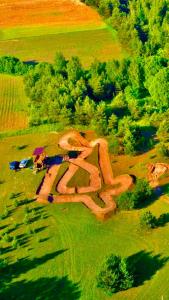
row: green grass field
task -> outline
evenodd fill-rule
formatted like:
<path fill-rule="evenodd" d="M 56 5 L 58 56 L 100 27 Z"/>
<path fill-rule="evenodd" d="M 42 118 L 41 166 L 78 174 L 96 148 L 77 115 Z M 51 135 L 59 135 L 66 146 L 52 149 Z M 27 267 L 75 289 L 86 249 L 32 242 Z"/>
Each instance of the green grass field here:
<path fill-rule="evenodd" d="M 169 270 L 168 253 L 168 247 L 169 223 L 164 226 L 146 233 L 139 231 L 139 216 L 142 211 L 122 212 L 118 213 L 105 222 L 98 221 L 83 204 L 65 204 L 42 206 L 34 202 L 14 207 L 14 199 L 9 199 L 11 192 L 15 193 L 16 199 L 23 203 L 25 199 L 33 199 L 37 188 L 43 177 L 44 172 L 33 175 L 31 170 L 27 169 L 16 173 L 8 170 L 8 162 L 30 156 L 35 146 L 47 145 L 46 150 L 49 156 L 60 152 L 57 146 L 58 134 L 47 134 L 37 133 L 28 135 L 7 138 L 1 141 L 0 156 L 1 171 L 0 176 L 0 214 L 7 204 L 9 211 L 9 216 L 0 222 L 1 233 L 9 229 L 9 236 L 17 236 L 20 241 L 20 247 L 15 250 L 10 248 L 11 244 L 1 240 L 1 258 L 6 258 L 10 265 L 7 274 L 3 273 L 0 280 L 5 276 L 8 283 L 6 290 L 0 299 L 44 299 L 73 300 L 77 299 L 84 300 L 125 300 L 160 300 L 169 298 L 169 283 L 168 274 Z M 140 267 L 140 285 L 127 291 L 118 293 L 109 298 L 95 285 L 95 277 L 105 256 L 111 253 L 127 256 L 135 255 Z M 154 156 L 156 151 L 152 151 L 146 154 L 135 157 L 120 156 L 112 158 L 115 175 L 129 173 L 142 177 L 146 175 L 145 164 L 149 161 L 156 161 L 160 158 Z M 146 208 L 158 216 L 162 213 L 169 213 L 168 196 L 162 196 Z M 29 213 L 32 219 L 31 225 L 23 224 L 25 206 L 36 211 Z M 35 230 L 35 234 L 27 235 L 28 227 Z M 80 183 L 84 180 L 85 174 L 79 174 Z M 12 227 L 16 221 L 18 228 Z M 20 151 L 18 146 L 22 146 Z"/>
<path fill-rule="evenodd" d="M 78 56 L 86 67 L 96 58 L 101 61 L 122 58 L 124 54 L 119 43 L 115 37 L 115 33 L 110 30 L 105 26 L 100 27 L 94 26 L 90 27 L 68 29 L 70 30 L 70 33 L 66 27 L 61 29 L 50 27 L 25 28 L 9 29 L 0 35 L 0 55 L 13 55 L 25 61 L 48 61 L 53 62 L 56 52 L 62 52 L 66 58 L 70 58 L 72 56 Z"/>
<path fill-rule="evenodd" d="M 0 75 L 0 131 L 8 130 L 10 129 L 14 130 L 24 128 L 27 126 L 27 118 L 26 114 L 27 104 L 27 99 L 25 95 L 23 81 L 24 80 L 20 77 L 16 77 L 8 75 Z"/>

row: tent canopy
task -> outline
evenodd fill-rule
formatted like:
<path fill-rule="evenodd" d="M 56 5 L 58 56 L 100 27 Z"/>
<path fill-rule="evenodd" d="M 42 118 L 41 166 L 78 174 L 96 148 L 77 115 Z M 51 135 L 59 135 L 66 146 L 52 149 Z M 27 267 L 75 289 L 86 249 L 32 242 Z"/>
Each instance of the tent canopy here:
<path fill-rule="evenodd" d="M 36 155 L 41 155 L 44 151 L 44 147 L 38 147 L 34 149 L 33 155 L 38 156 Z"/>

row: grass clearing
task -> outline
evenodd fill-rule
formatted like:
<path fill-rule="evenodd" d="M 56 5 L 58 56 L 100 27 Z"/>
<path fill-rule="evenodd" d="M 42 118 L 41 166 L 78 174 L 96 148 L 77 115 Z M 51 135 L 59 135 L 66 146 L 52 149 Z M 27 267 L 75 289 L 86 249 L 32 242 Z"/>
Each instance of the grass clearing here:
<path fill-rule="evenodd" d="M 32 199 L 43 176 L 44 172 L 33 175 L 31 170 L 24 170 L 17 173 L 8 170 L 8 161 L 29 157 L 35 147 L 45 145 L 49 156 L 61 152 L 57 145 L 59 134 L 34 133 L 29 135 L 5 138 L 0 149 L 1 170 L 0 179 L 0 192 L 1 196 L 0 207 L 1 214 L 6 204 L 10 212 L 10 216 L 1 221 L 1 231 L 5 231 L 2 227 L 7 225 L 11 230 L 14 222 L 18 223 L 18 228 L 11 231 L 10 236 L 18 236 L 22 246 L 15 250 L 8 248 L 11 244 L 0 241 L 3 251 L 2 258 L 6 258 L 13 266 L 8 277 L 13 275 L 12 285 L 8 284 L 8 292 L 0 299 L 19 299 L 21 291 L 26 300 L 38 297 L 40 292 L 42 299 L 53 299 L 54 295 L 60 295 L 61 291 L 67 293 L 64 299 L 97 300 L 151 300 L 164 298 L 164 300 L 169 298 L 169 282 L 168 278 L 169 262 L 165 262 L 161 269 L 158 264 L 156 255 L 161 259 L 168 256 L 168 244 L 169 224 L 146 233 L 139 231 L 139 216 L 143 209 L 135 211 L 118 213 L 105 222 L 98 221 L 85 206 L 79 203 L 74 203 L 43 206 L 33 202 L 14 208 L 14 200 L 9 198 L 11 193 L 19 193 L 17 199 L 22 202 L 25 198 Z M 105 256 L 111 253 L 127 256 L 135 254 L 139 255 L 140 251 L 143 251 L 141 268 L 144 281 L 142 285 L 109 297 L 104 294 L 100 289 L 96 288 L 95 277 Z M 112 158 L 115 175 L 129 173 L 142 177 L 146 175 L 144 166 L 154 153 L 154 149 L 150 152 L 136 157 L 118 156 Z M 160 214 L 169 212 L 169 205 L 166 201 L 168 196 L 163 196 L 145 209 L 150 210 L 158 217 Z M 35 214 L 29 226 L 35 230 L 35 234 L 27 235 L 28 226 L 23 223 L 25 206 L 35 210 Z M 79 174 L 79 178 L 71 182 L 83 181 L 84 175 Z M 77 294 L 77 282 L 81 293 L 81 297 Z M 65 276 L 72 281 L 71 285 L 66 281 Z M 150 160 L 155 161 L 160 159 L 156 156 Z M 26 145 L 20 151 L 17 146 Z M 57 284 L 62 280 L 63 285 Z M 94 156 L 91 160 L 96 161 Z"/>
<path fill-rule="evenodd" d="M 53 62 L 56 52 L 62 52 L 68 60 L 72 56 L 79 56 L 84 66 L 89 66 L 92 61 L 97 58 L 99 60 L 104 61 L 114 59 L 121 59 L 124 55 L 120 46 L 113 36 L 112 32 L 105 28 L 101 29 L 95 29 L 80 31 L 68 32 L 55 34 L 51 34 L 35 36 L 24 38 L 19 38 L 11 40 L 6 40 L 0 41 L 0 55 L 13 55 L 19 58 L 24 61 L 46 61 Z"/>
<path fill-rule="evenodd" d="M 27 126 L 27 116 L 26 112 L 27 106 L 27 99 L 24 90 L 23 79 L 20 77 L 16 77 L 8 75 L 0 75 L 0 131 L 8 130 L 13 129 L 13 130 L 26 128 Z"/>

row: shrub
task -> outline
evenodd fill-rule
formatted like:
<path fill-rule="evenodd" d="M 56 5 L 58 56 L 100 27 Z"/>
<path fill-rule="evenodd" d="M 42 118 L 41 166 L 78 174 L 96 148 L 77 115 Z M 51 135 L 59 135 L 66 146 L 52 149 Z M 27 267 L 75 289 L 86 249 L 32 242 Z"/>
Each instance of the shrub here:
<path fill-rule="evenodd" d="M 119 209 L 124 210 L 130 210 L 135 208 L 139 208 L 143 206 L 144 206 L 148 198 L 152 198 L 153 192 L 152 188 L 150 187 L 148 182 L 147 181 L 142 179 L 138 179 L 134 188 L 132 191 L 127 191 L 123 193 L 118 197 L 117 198 L 117 205 Z"/>
<path fill-rule="evenodd" d="M 0 262 L 0 269 L 2 269 L 6 267 L 7 267 L 7 263 L 6 259 L 1 260 L 3 259 L 1 259 Z"/>
<path fill-rule="evenodd" d="M 112 254 L 104 263 L 102 266 L 101 270 L 97 277 L 97 286 L 103 289 L 106 293 L 110 295 L 119 291 L 126 290 L 134 286 L 134 278 L 133 271 L 127 260 L 118 256 Z"/>
<path fill-rule="evenodd" d="M 12 248 L 17 249 L 19 246 L 19 241 L 15 235 L 12 241 Z"/>
<path fill-rule="evenodd" d="M 28 215 L 26 214 L 23 220 L 23 222 L 26 226 L 27 225 L 30 223 L 30 219 Z"/>
<path fill-rule="evenodd" d="M 10 237 L 8 233 L 5 233 L 3 236 L 3 241 L 7 242 L 11 242 L 12 239 L 11 236 Z"/>
<path fill-rule="evenodd" d="M 157 218 L 149 211 L 145 212 L 140 216 L 140 224 L 141 228 L 146 229 L 151 229 L 156 227 L 157 225 Z"/>
<path fill-rule="evenodd" d="M 159 155 L 165 158 L 165 157 L 169 157 L 169 150 L 166 144 L 162 143 L 159 143 L 157 147 L 157 152 L 158 150 Z"/>
<path fill-rule="evenodd" d="M 16 198 L 14 201 L 14 207 L 17 208 L 20 204 L 20 203 Z"/>

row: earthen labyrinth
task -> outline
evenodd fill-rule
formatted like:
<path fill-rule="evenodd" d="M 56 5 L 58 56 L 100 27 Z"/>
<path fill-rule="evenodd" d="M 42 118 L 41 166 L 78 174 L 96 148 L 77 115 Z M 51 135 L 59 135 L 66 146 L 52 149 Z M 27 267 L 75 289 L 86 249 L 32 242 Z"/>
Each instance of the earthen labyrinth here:
<path fill-rule="evenodd" d="M 116 209 L 116 203 L 112 196 L 117 196 L 130 188 L 133 183 L 133 180 L 131 176 L 127 174 L 114 177 L 110 161 L 107 142 L 104 138 L 100 138 L 90 141 L 90 142 L 79 133 L 80 132 L 72 131 L 60 137 L 59 146 L 63 149 L 69 151 L 78 151 L 79 155 L 75 158 L 68 160 L 69 164 L 68 168 L 57 184 L 56 189 L 59 195 L 55 195 L 51 194 L 55 180 L 61 165 L 54 165 L 48 169 L 44 178 L 37 196 L 37 201 L 43 203 L 57 203 L 80 202 L 86 205 L 91 211 L 94 214 L 100 219 L 104 219 L 111 215 Z M 68 187 L 68 184 L 72 177 L 75 175 L 79 168 L 81 168 L 89 174 L 89 185 L 81 187 Z M 98 156 L 99 168 L 85 160 L 91 155 L 95 148 L 98 147 Z M 100 198 L 104 203 L 104 207 L 100 207 L 88 193 L 92 192 L 97 192 Z M 107 187 L 102 190 L 102 181 Z M 75 142 L 76 146 L 72 143 Z"/>

